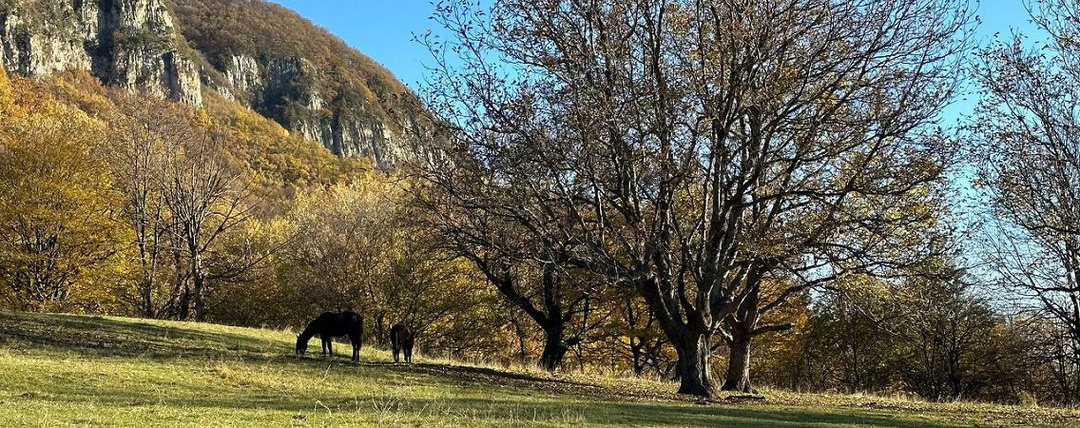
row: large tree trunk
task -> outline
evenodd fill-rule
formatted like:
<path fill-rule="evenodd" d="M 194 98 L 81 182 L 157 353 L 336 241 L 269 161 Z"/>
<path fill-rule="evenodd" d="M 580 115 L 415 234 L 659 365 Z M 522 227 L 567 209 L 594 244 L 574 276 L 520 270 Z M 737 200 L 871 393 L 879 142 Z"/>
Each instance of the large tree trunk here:
<path fill-rule="evenodd" d="M 637 288 L 641 297 L 645 299 L 665 335 L 678 354 L 678 361 L 676 367 L 676 376 L 680 381 L 679 393 L 707 397 L 715 396 L 716 391 L 710 371 L 709 358 L 711 351 L 709 343 L 711 332 L 703 326 L 709 324 L 705 321 L 696 326 L 684 323 L 681 318 L 673 315 L 676 311 L 668 310 L 669 306 L 665 304 L 665 295 L 660 292 L 661 288 L 654 278 L 637 284 Z"/>
<path fill-rule="evenodd" d="M 709 362 L 710 348 L 707 334 L 690 333 L 685 341 L 674 342 L 679 359 L 677 368 L 680 380 L 680 387 L 677 393 L 708 397 L 715 395 L 715 387 L 710 373 Z"/>
<path fill-rule="evenodd" d="M 729 363 L 724 384 L 721 389 L 725 391 L 735 391 L 749 393 L 757 393 L 751 384 L 749 375 L 752 338 L 761 332 L 756 331 L 760 314 L 758 306 L 760 298 L 760 287 L 754 285 L 735 314 L 726 321 L 730 335 L 729 346 Z M 758 279 L 752 279 L 756 283 L 760 284 Z"/>
<path fill-rule="evenodd" d="M 546 336 L 545 343 L 541 357 L 538 364 L 547 371 L 553 371 L 560 365 L 562 360 L 567 352 L 569 347 L 563 337 L 564 333 L 565 323 L 558 321 L 554 321 L 543 327 Z"/>
<path fill-rule="evenodd" d="M 725 391 L 736 391 L 748 393 L 755 393 L 750 381 L 749 372 L 750 354 L 751 348 L 752 336 L 748 334 L 733 334 L 733 339 L 730 344 L 729 355 L 729 363 L 726 376 L 725 381 L 721 389 Z"/>

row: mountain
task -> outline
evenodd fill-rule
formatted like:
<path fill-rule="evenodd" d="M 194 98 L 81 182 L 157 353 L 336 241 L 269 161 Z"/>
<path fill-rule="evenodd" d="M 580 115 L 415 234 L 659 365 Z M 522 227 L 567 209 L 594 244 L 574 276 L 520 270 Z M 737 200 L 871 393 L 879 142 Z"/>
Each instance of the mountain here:
<path fill-rule="evenodd" d="M 0 0 L 0 61 L 9 72 L 38 77 L 68 70 L 86 70 L 104 83 L 200 106 L 217 93 L 279 123 L 292 133 L 320 142 L 338 156 L 370 156 L 378 167 L 388 169 L 411 154 L 405 143 L 406 129 L 418 126 L 423 116 L 415 95 L 379 64 L 346 45 L 343 41 L 289 10 L 261 0 Z"/>

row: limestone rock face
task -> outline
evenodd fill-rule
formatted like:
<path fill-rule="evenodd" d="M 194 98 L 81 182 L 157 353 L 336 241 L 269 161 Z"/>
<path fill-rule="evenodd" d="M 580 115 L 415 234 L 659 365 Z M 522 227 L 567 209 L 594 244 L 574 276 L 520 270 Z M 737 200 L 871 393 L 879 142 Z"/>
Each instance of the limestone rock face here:
<path fill-rule="evenodd" d="M 193 104 L 202 104 L 202 91 L 199 70 L 195 63 L 180 52 L 177 36 L 169 11 L 161 0 L 101 0 L 99 4 L 99 22 L 104 31 L 99 32 L 96 74 L 108 84 L 134 89 L 142 89 L 158 95 Z"/>
<path fill-rule="evenodd" d="M 290 130 L 308 139 L 320 142 L 338 156 L 370 156 L 381 168 L 391 168 L 408 153 L 402 149 L 402 134 L 376 101 L 364 102 L 356 92 L 360 90 L 345 88 L 335 95 L 323 93 L 319 83 L 328 79 L 324 72 L 304 58 L 286 57 L 264 57 L 259 60 L 245 55 L 233 55 L 224 60 L 221 72 L 225 82 L 217 86 L 220 93 L 232 99 L 248 105 L 261 114 L 274 119 Z"/>
<path fill-rule="evenodd" d="M 416 104 L 415 96 L 377 64 L 318 27 L 282 7 L 260 0 L 0 0 L 0 63 L 10 72 L 36 77 L 73 69 L 87 70 L 104 83 L 186 103 L 202 105 L 205 91 L 216 92 L 278 122 L 291 131 L 318 142 L 339 156 L 371 156 L 377 166 L 388 169 L 412 154 L 406 148 L 404 128 L 418 124 L 415 109 L 397 107 Z"/>
<path fill-rule="evenodd" d="M 202 93 L 198 67 L 194 61 L 181 53 L 170 14 L 161 0 L 6 0 L 0 4 L 0 59 L 7 70 L 25 75 L 38 76 L 71 69 L 88 70 L 107 84 L 140 90 L 163 97 L 195 104 L 202 104 Z"/>
<path fill-rule="evenodd" d="M 75 68 L 91 69 L 92 55 L 86 48 L 88 41 L 96 40 L 98 35 L 98 11 L 96 4 L 86 5 L 69 2 L 58 2 L 54 4 L 28 4 L 24 7 L 18 2 L 0 3 L 0 58 L 8 70 L 30 75 L 40 75 Z"/>

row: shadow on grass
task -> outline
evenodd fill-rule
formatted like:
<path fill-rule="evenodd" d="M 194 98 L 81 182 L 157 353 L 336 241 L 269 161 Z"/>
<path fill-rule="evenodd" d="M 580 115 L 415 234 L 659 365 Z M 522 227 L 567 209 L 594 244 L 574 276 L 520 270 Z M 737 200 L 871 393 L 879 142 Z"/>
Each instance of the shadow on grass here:
<path fill-rule="evenodd" d="M 783 407 L 726 405 L 698 406 L 694 405 L 670 406 L 630 403 L 613 403 L 606 406 L 605 416 L 596 419 L 589 417 L 591 423 L 603 424 L 607 421 L 618 420 L 607 424 L 614 425 L 630 424 L 691 426 L 771 427 L 782 426 L 870 426 L 893 427 L 921 427 L 934 428 L 955 427 L 959 425 L 935 421 L 919 420 L 904 420 L 883 412 L 870 412 L 853 410 L 842 413 L 840 409 L 824 410 L 792 409 Z"/>
<path fill-rule="evenodd" d="M 302 397 L 260 394 L 209 394 L 190 398 L 160 397 L 124 390 L 104 391 L 60 396 L 28 397 L 24 399 L 40 399 L 57 402 L 92 402 L 97 406 L 120 408 L 144 405 L 163 405 L 207 409 L 281 411 L 291 414 L 306 414 L 314 411 L 316 405 L 334 412 L 377 414 L 382 418 L 420 424 L 448 421 L 463 425 L 512 425 L 516 422 L 551 425 L 721 427 L 867 427 L 916 427 L 939 428 L 964 426 L 934 421 L 900 419 L 888 413 L 853 409 L 849 411 L 800 409 L 765 406 L 716 405 L 700 406 L 689 404 L 617 402 L 546 399 L 537 401 L 531 398 L 512 394 L 488 398 L 453 397 L 449 398 L 412 398 L 405 395 L 326 395 Z"/>
<path fill-rule="evenodd" d="M 103 357 L 118 356 L 126 357 L 167 358 L 195 355 L 237 354 L 254 356 L 264 354 L 267 350 L 268 341 L 235 334 L 202 332 L 190 329 L 176 328 L 135 320 L 118 320 L 92 316 L 0 312 L 0 347 L 20 349 L 51 349 Z"/>
<path fill-rule="evenodd" d="M 374 362 L 370 365 L 384 367 L 388 370 L 404 373 L 425 374 L 451 377 L 466 382 L 507 385 L 516 384 L 526 386 L 531 386 L 538 383 L 549 384 L 557 384 L 580 387 L 596 387 L 592 384 L 559 379 L 546 378 L 524 373 L 520 373 L 483 367 L 455 366 L 425 363 L 403 364 L 398 364 L 390 362 Z"/>

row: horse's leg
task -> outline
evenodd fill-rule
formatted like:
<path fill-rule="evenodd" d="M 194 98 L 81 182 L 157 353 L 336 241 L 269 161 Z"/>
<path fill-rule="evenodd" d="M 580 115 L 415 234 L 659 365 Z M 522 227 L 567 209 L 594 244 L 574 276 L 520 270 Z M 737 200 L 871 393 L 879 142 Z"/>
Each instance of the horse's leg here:
<path fill-rule="evenodd" d="M 359 335 L 355 334 L 350 334 L 350 340 L 353 347 L 353 351 L 352 360 L 354 362 L 359 362 L 359 353 L 361 344 Z"/>
<path fill-rule="evenodd" d="M 405 357 L 406 363 L 411 364 L 412 362 L 412 347 L 410 346 L 405 349 L 406 356 L 405 354 Z"/>
<path fill-rule="evenodd" d="M 327 348 L 329 355 L 332 359 L 333 356 L 332 343 L 332 337 L 330 337 L 328 341 L 327 339 Z"/>

